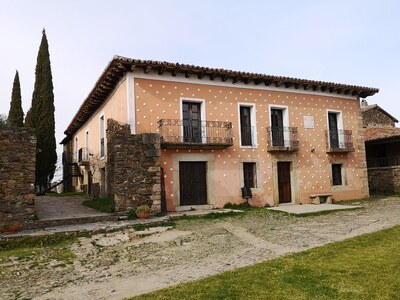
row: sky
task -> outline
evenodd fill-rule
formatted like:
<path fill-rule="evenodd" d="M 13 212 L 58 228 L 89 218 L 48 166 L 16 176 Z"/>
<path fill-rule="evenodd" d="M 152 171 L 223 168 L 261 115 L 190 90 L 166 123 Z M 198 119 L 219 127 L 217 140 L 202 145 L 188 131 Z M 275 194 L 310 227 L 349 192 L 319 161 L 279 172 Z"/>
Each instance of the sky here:
<path fill-rule="evenodd" d="M 400 71 L 400 1 L 304 0 L 300 1 L 222 0 L 181 1 L 177 0 L 115 1 L 92 0 L 44 1 L 0 0 L 0 114 L 8 114 L 15 71 L 19 71 L 22 94 L 23 109 L 25 113 L 31 105 L 35 74 L 36 61 L 43 28 L 45 28 L 48 39 L 53 78 L 55 100 L 56 134 L 57 144 L 63 139 L 65 130 L 78 109 L 113 56 L 120 55 L 132 58 L 166 61 L 274 75 L 358 85 L 379 88 L 378 94 L 367 99 L 370 104 L 376 103 L 400 120 L 400 105 L 396 100 Z"/>

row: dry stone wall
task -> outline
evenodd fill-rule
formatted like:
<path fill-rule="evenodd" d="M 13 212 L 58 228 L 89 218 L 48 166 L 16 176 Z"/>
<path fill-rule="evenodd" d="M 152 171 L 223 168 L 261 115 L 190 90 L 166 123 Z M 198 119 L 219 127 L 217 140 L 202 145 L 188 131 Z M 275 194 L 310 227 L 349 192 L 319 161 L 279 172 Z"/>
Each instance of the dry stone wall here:
<path fill-rule="evenodd" d="M 362 112 L 362 115 L 364 127 L 372 127 L 376 126 L 387 127 L 395 127 L 395 123 L 393 119 L 383 112 L 377 107 Z"/>
<path fill-rule="evenodd" d="M 394 167 L 370 168 L 368 170 L 368 174 L 369 186 L 371 193 L 377 193 L 381 192 L 386 193 L 400 193 L 400 166 L 392 166 Z"/>
<path fill-rule="evenodd" d="M 161 208 L 161 179 L 160 156 L 160 138 L 159 134 L 151 133 L 132 135 L 128 124 L 122 124 L 110 118 L 107 122 L 107 174 L 108 192 L 114 196 L 115 206 L 117 212 L 126 211 L 133 209 L 142 204 L 147 204 L 151 206 L 153 212 L 160 212 Z"/>
<path fill-rule="evenodd" d="M 35 217 L 34 200 L 35 164 L 36 152 L 36 137 L 34 129 L 30 128 L 0 128 L 0 224 L 20 223 L 24 227 L 29 227 Z"/>

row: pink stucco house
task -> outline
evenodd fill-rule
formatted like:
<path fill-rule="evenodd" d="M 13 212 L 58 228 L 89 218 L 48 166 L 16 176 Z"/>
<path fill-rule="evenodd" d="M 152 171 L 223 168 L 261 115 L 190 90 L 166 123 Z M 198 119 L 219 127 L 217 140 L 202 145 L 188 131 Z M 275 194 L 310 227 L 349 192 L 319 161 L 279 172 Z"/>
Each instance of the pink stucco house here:
<path fill-rule="evenodd" d="M 132 134 L 155 133 L 160 134 L 162 179 L 165 190 L 165 202 L 168 212 L 190 206 L 205 205 L 222 208 L 227 202 L 238 203 L 243 201 L 242 187 L 247 187 L 252 192 L 251 204 L 259 206 L 275 206 L 285 203 L 309 203 L 318 199 L 322 201 L 362 198 L 369 195 L 362 121 L 360 109 L 360 98 L 370 97 L 380 90 L 373 88 L 334 83 L 275 76 L 165 62 L 140 60 L 115 56 L 108 65 L 72 120 L 65 132 L 64 147 L 66 188 L 75 189 L 97 184 L 102 194 L 107 192 L 107 141 L 106 133 L 107 119 L 112 119 L 129 125 Z M 89 156 L 98 158 L 97 170 L 90 177 Z"/>

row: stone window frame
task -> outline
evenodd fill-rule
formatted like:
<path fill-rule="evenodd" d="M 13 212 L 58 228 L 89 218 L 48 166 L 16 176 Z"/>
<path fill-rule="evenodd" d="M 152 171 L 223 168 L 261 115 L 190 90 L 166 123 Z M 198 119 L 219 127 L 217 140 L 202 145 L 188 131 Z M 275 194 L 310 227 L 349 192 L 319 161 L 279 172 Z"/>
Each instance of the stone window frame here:
<path fill-rule="evenodd" d="M 239 160 L 240 169 L 239 172 L 240 183 L 240 187 L 243 187 L 244 185 L 244 168 L 243 163 L 255 163 L 255 187 L 253 187 L 250 189 L 254 192 L 260 192 L 260 188 L 261 186 L 259 170 L 260 170 L 259 161 L 258 159 L 246 158 Z"/>
<path fill-rule="evenodd" d="M 330 184 L 333 190 L 339 190 L 346 189 L 348 186 L 346 173 L 347 169 L 346 161 L 342 160 L 336 160 L 334 161 L 333 161 L 329 164 L 330 168 L 329 172 L 330 176 Z M 334 185 L 333 182 L 333 166 L 331 165 L 341 165 L 341 176 L 342 184 L 340 185 Z"/>

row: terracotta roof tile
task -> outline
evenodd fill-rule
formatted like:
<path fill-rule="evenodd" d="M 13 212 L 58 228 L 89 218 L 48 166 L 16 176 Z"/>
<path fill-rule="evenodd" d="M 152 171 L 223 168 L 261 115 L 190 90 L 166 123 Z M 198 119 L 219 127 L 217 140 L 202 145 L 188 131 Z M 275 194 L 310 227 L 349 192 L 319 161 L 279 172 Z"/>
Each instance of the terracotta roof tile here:
<path fill-rule="evenodd" d="M 365 141 L 368 142 L 374 141 L 383 140 L 393 139 L 400 138 L 400 128 L 392 127 L 370 127 L 365 130 Z"/>

